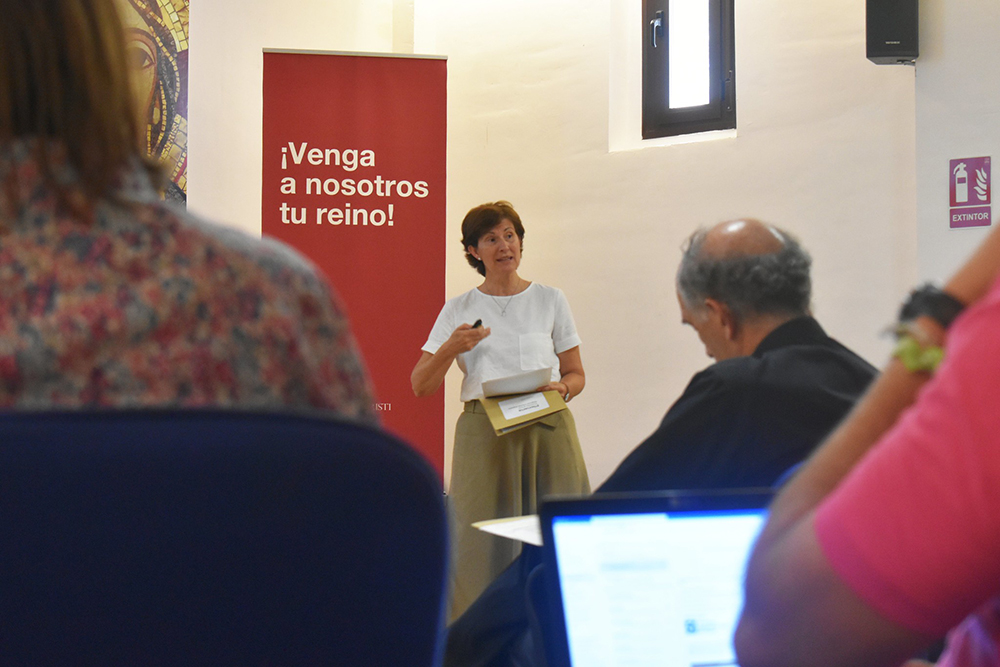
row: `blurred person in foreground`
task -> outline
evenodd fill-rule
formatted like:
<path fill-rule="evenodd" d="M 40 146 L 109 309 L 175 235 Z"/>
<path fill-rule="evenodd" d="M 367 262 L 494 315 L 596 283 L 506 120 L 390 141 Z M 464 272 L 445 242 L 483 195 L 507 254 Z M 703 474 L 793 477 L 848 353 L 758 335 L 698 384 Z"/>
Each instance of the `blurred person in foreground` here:
<path fill-rule="evenodd" d="M 158 406 L 321 409 L 374 424 L 373 395 L 345 316 L 326 283 L 302 257 L 281 244 L 201 221 L 160 200 L 157 189 L 165 182 L 143 152 L 143 126 L 133 102 L 123 27 L 112 0 L 0 0 L 0 227 L 0 406 L 13 408 Z"/>
<path fill-rule="evenodd" d="M 1000 233 L 996 229 L 942 290 L 928 285 L 913 292 L 901 311 L 897 346 L 886 369 L 854 411 L 804 465 L 775 500 L 747 567 L 745 608 L 736 633 L 735 644 L 741 666 L 895 666 L 923 650 L 948 631 L 947 646 L 938 664 L 942 667 L 1000 666 L 1000 381 L 1000 281 Z"/>
<path fill-rule="evenodd" d="M 847 413 L 875 376 L 875 368 L 827 334 L 810 314 L 811 286 L 811 258 L 790 233 L 754 219 L 727 221 L 693 233 L 685 246 L 675 285 L 683 322 L 694 328 L 715 363 L 695 375 L 654 432 L 625 458 L 596 492 L 628 492 L 679 489 L 719 489 L 772 485 L 811 451 Z M 546 599 L 536 599 L 528 581 L 539 581 L 541 550 L 527 545 L 519 559 L 506 570 L 449 629 L 445 660 L 446 667 L 544 666 L 545 620 L 551 612 Z"/>

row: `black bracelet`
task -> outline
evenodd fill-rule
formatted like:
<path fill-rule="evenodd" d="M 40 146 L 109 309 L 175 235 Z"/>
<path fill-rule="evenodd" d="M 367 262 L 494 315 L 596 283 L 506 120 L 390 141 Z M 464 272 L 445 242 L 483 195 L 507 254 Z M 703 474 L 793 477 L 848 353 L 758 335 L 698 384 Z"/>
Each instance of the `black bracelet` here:
<path fill-rule="evenodd" d="M 926 284 L 912 291 L 900 310 L 898 319 L 900 323 L 910 322 L 921 316 L 927 316 L 935 320 L 946 330 L 954 320 L 965 308 L 965 304 L 956 298 L 930 283 Z"/>

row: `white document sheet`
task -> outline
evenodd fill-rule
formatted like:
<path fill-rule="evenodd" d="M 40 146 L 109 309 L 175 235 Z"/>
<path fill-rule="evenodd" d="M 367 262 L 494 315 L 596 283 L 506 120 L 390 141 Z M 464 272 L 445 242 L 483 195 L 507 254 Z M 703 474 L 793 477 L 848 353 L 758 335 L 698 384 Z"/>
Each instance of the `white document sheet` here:
<path fill-rule="evenodd" d="M 552 373 L 552 368 L 543 368 L 483 382 L 482 387 L 485 396 L 489 397 L 529 392 L 547 384 L 551 381 Z"/>
<path fill-rule="evenodd" d="M 503 400 L 497 403 L 505 419 L 510 420 L 523 416 L 532 414 L 543 410 L 549 407 L 548 401 L 542 392 L 536 392 L 534 393 Z"/>
<path fill-rule="evenodd" d="M 523 516 L 497 519 L 475 522 L 472 526 L 483 531 L 503 537 L 516 540 L 537 546 L 542 546 L 542 538 L 539 518 L 536 514 Z"/>

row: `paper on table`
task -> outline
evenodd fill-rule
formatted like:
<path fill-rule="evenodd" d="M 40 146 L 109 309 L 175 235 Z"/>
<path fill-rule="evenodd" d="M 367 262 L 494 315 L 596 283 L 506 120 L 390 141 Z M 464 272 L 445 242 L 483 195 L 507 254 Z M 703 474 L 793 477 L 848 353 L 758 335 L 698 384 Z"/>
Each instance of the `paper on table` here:
<path fill-rule="evenodd" d="M 542 538 L 539 518 L 536 514 L 523 516 L 497 519 L 475 522 L 472 526 L 483 531 L 503 537 L 520 541 L 537 546 L 542 546 Z"/>
<path fill-rule="evenodd" d="M 533 393 L 499 401 L 498 404 L 505 419 L 510 420 L 523 416 L 532 414 L 544 410 L 550 406 L 543 393 L 539 392 Z"/>
<path fill-rule="evenodd" d="M 543 368 L 501 378 L 486 381 L 482 383 L 484 396 L 488 397 L 529 392 L 550 383 L 552 375 L 552 368 Z"/>

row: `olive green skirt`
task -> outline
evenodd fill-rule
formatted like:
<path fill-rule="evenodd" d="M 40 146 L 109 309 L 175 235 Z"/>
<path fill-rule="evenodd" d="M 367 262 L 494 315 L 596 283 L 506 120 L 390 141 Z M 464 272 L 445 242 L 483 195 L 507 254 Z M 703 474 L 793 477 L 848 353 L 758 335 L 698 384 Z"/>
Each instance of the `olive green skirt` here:
<path fill-rule="evenodd" d="M 467 402 L 456 427 L 449 495 L 449 504 L 452 520 L 453 550 L 450 613 L 452 619 L 457 618 L 478 596 L 520 553 L 521 542 L 491 535 L 470 526 L 477 521 L 537 513 L 540 500 L 550 494 L 587 494 L 591 491 L 573 416 L 568 409 L 552 414 L 533 424 L 502 436 L 496 435 L 480 402 Z"/>

